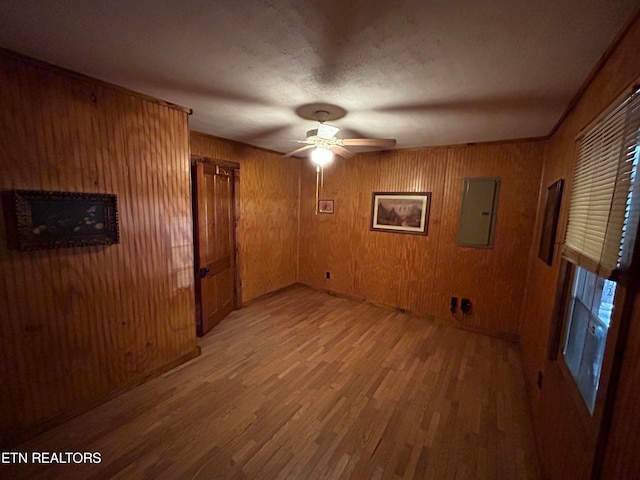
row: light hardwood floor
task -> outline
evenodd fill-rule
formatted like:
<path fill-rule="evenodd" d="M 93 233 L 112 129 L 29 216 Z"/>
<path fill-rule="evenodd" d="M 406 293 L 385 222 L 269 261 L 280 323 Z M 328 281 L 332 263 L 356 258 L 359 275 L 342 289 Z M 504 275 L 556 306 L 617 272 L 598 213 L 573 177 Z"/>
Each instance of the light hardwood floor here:
<path fill-rule="evenodd" d="M 203 355 L 22 445 L 14 451 L 101 452 L 102 463 L 95 465 L 0 465 L 0 478 L 245 479 L 539 479 L 539 474 L 518 347 L 504 341 L 455 328 L 434 321 L 330 295 L 297 285 L 231 314 L 201 341 Z"/>

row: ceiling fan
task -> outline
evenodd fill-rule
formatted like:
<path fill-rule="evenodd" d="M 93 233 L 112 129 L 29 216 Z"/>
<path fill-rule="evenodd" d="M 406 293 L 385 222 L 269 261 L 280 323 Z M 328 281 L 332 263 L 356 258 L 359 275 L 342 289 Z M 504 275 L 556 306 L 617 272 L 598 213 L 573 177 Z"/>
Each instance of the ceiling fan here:
<path fill-rule="evenodd" d="M 305 145 L 284 155 L 286 157 L 294 156 L 311 149 L 311 161 L 318 166 L 323 166 L 331 162 L 334 154 L 347 158 L 352 158 L 355 154 L 344 147 L 353 146 L 359 146 L 388 148 L 396 145 L 396 139 L 353 138 L 345 139 L 335 137 L 339 130 L 339 128 L 325 123 L 330 116 L 330 111 L 320 109 L 313 112 L 313 116 L 319 123 L 318 128 L 307 131 L 306 139 L 297 142 Z"/>

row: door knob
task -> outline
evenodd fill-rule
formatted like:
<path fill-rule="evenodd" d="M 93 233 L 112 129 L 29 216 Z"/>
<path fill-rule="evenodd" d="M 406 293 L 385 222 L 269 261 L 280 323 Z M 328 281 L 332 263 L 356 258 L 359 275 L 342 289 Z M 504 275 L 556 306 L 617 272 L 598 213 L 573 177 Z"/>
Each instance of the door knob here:
<path fill-rule="evenodd" d="M 200 268 L 199 272 L 200 278 L 205 278 L 208 274 L 210 271 L 208 268 L 204 267 L 202 268 Z"/>

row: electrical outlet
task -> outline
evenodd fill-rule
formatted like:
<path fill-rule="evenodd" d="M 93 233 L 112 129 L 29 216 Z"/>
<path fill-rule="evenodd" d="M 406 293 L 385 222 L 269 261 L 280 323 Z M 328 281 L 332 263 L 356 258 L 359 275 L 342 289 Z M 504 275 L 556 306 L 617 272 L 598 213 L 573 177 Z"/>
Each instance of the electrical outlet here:
<path fill-rule="evenodd" d="M 327 271 L 326 274 L 326 279 L 330 279 L 331 277 L 331 272 Z"/>
<path fill-rule="evenodd" d="M 470 312 L 471 308 L 471 301 L 467 298 L 462 298 L 460 306 L 463 313 L 467 314 Z"/>
<path fill-rule="evenodd" d="M 457 311 L 458 301 L 458 297 L 452 296 L 450 302 L 450 310 L 452 314 L 455 314 Z"/>

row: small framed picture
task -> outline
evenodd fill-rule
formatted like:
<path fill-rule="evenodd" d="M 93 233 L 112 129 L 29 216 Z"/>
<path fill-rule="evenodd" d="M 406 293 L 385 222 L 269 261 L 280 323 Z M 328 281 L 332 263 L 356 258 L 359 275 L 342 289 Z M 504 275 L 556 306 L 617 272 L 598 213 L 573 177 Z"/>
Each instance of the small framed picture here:
<path fill-rule="evenodd" d="M 319 200 L 318 203 L 318 211 L 319 213 L 328 214 L 333 214 L 334 212 L 334 200 Z"/>

